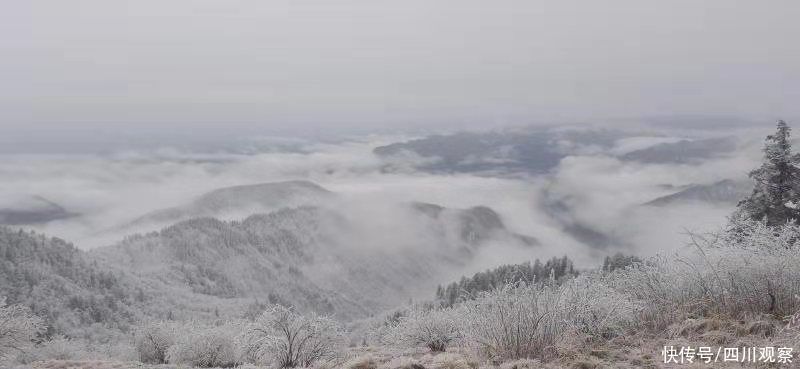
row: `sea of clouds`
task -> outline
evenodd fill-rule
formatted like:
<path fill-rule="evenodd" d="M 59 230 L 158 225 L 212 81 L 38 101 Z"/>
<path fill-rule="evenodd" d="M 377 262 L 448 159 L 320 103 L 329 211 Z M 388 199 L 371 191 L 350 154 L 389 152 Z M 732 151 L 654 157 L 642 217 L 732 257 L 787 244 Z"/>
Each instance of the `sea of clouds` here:
<path fill-rule="evenodd" d="M 353 219 L 362 219 L 365 229 L 371 227 L 386 232 L 406 233 L 407 213 L 393 210 L 395 205 L 414 201 L 438 204 L 446 207 L 461 208 L 483 205 L 496 210 L 511 231 L 537 238 L 542 245 L 530 251 L 501 245 L 482 249 L 478 264 L 469 268 L 477 270 L 502 263 L 569 255 L 581 266 L 594 266 L 604 256 L 617 251 L 646 255 L 673 251 L 685 244 L 687 231 L 700 232 L 711 231 L 723 225 L 734 206 L 695 203 L 665 207 L 640 206 L 655 198 L 675 192 L 676 186 L 745 178 L 748 171 L 757 166 L 760 155 L 758 141 L 751 140 L 734 154 L 696 164 L 648 164 L 619 160 L 616 155 L 663 142 L 675 142 L 678 137 L 625 137 L 609 150 L 584 150 L 565 158 L 550 173 L 539 175 L 524 174 L 499 176 L 429 173 L 414 169 L 424 159 L 412 156 L 391 159 L 391 164 L 371 152 L 377 146 L 405 139 L 401 136 L 368 136 L 328 142 L 293 141 L 289 144 L 263 145 L 253 150 L 188 150 L 169 147 L 97 154 L 4 154 L 0 163 L 0 207 L 26 197 L 39 196 L 56 203 L 79 216 L 32 227 L 37 230 L 74 242 L 77 247 L 86 249 L 112 244 L 125 236 L 114 229 L 154 210 L 182 205 L 211 190 L 229 186 L 293 180 L 308 180 L 336 193 L 343 199 L 338 205 Z M 612 236 L 617 241 L 609 247 L 598 248 L 575 239 L 563 230 L 563 220 L 555 219 L 544 204 L 554 198 L 568 207 L 570 220 Z"/>

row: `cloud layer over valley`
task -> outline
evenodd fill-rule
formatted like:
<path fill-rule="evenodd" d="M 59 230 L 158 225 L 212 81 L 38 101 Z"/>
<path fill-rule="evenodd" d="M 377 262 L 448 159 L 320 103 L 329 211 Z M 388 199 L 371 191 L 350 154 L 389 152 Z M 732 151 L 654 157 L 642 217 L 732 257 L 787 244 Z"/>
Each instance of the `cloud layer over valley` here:
<path fill-rule="evenodd" d="M 476 270 L 500 263 L 569 254 L 581 265 L 594 265 L 600 257 L 618 250 L 646 255 L 679 247 L 684 242 L 683 230 L 704 231 L 723 223 L 733 204 L 696 201 L 657 208 L 642 205 L 662 196 L 674 194 L 692 185 L 710 184 L 723 180 L 743 181 L 747 171 L 755 166 L 760 155 L 755 141 L 727 138 L 727 147 L 714 157 L 699 156 L 691 162 L 672 156 L 671 146 L 683 153 L 687 136 L 658 133 L 573 131 L 567 134 L 538 129 L 504 134 L 525 138 L 544 137 L 541 145 L 550 145 L 558 160 L 546 170 L 527 171 L 524 166 L 500 166 L 504 170 L 488 172 L 461 166 L 430 167 L 429 162 L 442 162 L 435 152 L 418 154 L 407 148 L 395 155 L 375 155 L 374 148 L 407 140 L 400 137 L 369 137 L 325 143 L 299 142 L 245 153 L 221 150 L 210 152 L 164 149 L 119 152 L 107 155 L 4 155 L 0 172 L 5 179 L 0 189 L 8 200 L 38 196 L 80 216 L 58 219 L 32 227 L 69 240 L 86 249 L 113 244 L 130 232 L 156 230 L 179 218 L 147 224 L 140 219 L 167 208 L 183 209 L 183 219 L 193 216 L 215 216 L 225 219 L 241 219 L 253 213 L 273 211 L 285 206 L 322 205 L 338 209 L 366 232 L 403 234 L 420 226 L 398 209 L 408 203 L 423 202 L 459 209 L 485 205 L 497 212 L 510 231 L 536 238 L 542 244 L 533 252 L 493 251 L 481 259 L 486 263 L 469 267 Z M 254 201 L 251 207 L 217 213 L 202 212 L 190 206 L 203 194 L 227 187 L 296 180 L 309 181 L 336 195 L 330 198 L 313 196 L 270 202 Z M 482 151 L 496 159 L 505 152 L 508 160 L 538 160 L 519 154 L 520 140 L 496 141 L 498 148 L 467 153 L 473 160 L 484 161 Z M 635 155 L 657 147 L 660 161 L 637 160 Z M 358 247 L 392 247 L 390 243 L 376 241 Z"/>

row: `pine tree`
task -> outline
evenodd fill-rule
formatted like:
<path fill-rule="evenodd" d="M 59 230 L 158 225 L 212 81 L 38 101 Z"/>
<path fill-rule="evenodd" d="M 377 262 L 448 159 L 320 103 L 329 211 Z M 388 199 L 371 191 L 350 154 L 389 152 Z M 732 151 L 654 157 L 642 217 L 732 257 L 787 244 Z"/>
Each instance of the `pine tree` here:
<path fill-rule="evenodd" d="M 800 169 L 796 164 L 800 161 L 797 155 L 791 154 L 790 127 L 781 119 L 777 124 L 777 130 L 775 134 L 767 136 L 764 149 L 764 161 L 760 167 L 752 171 L 749 175 L 755 182 L 755 186 L 751 195 L 738 204 L 739 211 L 743 212 L 746 216 L 756 220 L 766 220 L 767 224 L 771 226 L 783 224 L 791 220 L 800 220 L 800 209 L 796 206 L 800 204 Z"/>

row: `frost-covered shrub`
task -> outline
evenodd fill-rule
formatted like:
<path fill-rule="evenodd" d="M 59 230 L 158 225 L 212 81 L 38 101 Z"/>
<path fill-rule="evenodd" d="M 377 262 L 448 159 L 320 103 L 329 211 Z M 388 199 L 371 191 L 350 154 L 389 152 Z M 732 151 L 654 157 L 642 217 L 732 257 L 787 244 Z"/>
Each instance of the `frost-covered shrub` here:
<path fill-rule="evenodd" d="M 545 350 L 552 348 L 565 327 L 561 318 L 560 294 L 558 287 L 541 285 L 510 285 L 484 294 L 476 299 L 462 304 L 465 334 L 470 344 L 477 346 L 481 353 L 491 358 L 502 359 L 512 359 L 542 356 Z"/>
<path fill-rule="evenodd" d="M 0 360 L 5 359 L 14 354 L 22 352 L 32 344 L 32 340 L 38 335 L 44 333 L 46 327 L 42 319 L 31 313 L 28 308 L 20 305 L 7 305 L 3 296 L 0 300 Z"/>
<path fill-rule="evenodd" d="M 177 324 L 169 322 L 151 322 L 140 327 L 135 331 L 134 340 L 134 345 L 140 361 L 144 363 L 159 364 L 167 363 L 167 351 L 175 342 L 177 334 Z"/>
<path fill-rule="evenodd" d="M 427 368 L 416 359 L 409 357 L 395 357 L 387 362 L 380 365 L 377 369 L 425 369 Z"/>
<path fill-rule="evenodd" d="M 300 366 L 309 366 L 316 361 L 333 357 L 344 343 L 344 336 L 343 331 L 339 324 L 329 318 L 314 316 L 302 316 L 291 309 L 280 305 L 272 305 L 254 322 L 247 327 L 241 339 L 245 356 L 258 364 L 272 364 L 282 368 L 292 368 Z"/>
<path fill-rule="evenodd" d="M 586 274 L 564 282 L 560 288 L 561 297 L 559 301 L 559 313 L 566 324 L 578 332 L 587 335 L 592 338 L 601 338 L 605 339 L 621 335 L 626 328 L 633 326 L 637 323 L 638 314 L 641 309 L 641 303 L 630 296 L 606 285 L 602 274 Z"/>
<path fill-rule="evenodd" d="M 792 249 L 800 245 L 796 245 L 800 239 L 800 225 L 796 222 L 790 222 L 777 226 L 770 226 L 764 221 L 759 221 L 751 219 L 741 212 L 736 212 L 731 217 L 725 229 L 721 232 L 712 235 L 711 239 L 706 241 L 710 241 L 718 246 L 740 247 L 745 246 L 749 248 L 766 250 L 771 249 Z"/>
<path fill-rule="evenodd" d="M 121 337 L 105 343 L 96 342 L 90 339 L 70 338 L 64 336 L 58 335 L 35 345 L 16 357 L 17 364 L 28 364 L 39 361 L 57 360 L 66 361 L 85 360 L 114 361 L 136 361 L 138 358 L 130 342 L 126 340 L 118 341 Z"/>
<path fill-rule="evenodd" d="M 241 331 L 241 325 L 237 323 L 228 323 L 216 326 L 206 326 L 195 323 L 184 325 L 180 335 L 173 345 L 167 350 L 166 359 L 170 364 L 185 364 L 194 367 L 233 367 L 241 362 L 241 355 L 236 340 Z"/>
<path fill-rule="evenodd" d="M 790 344 L 796 347 L 800 344 L 800 308 L 796 313 L 787 319 L 787 323 L 783 330 L 789 335 Z M 800 300 L 800 296 L 797 296 L 797 299 Z"/>
<path fill-rule="evenodd" d="M 102 345 L 93 344 L 93 350 L 101 352 L 104 356 L 117 361 L 127 362 L 136 361 L 138 360 L 138 355 L 132 343 L 129 339 L 123 339 L 119 340 L 115 340 Z"/>
<path fill-rule="evenodd" d="M 563 341 L 566 332 L 575 332 L 590 338 L 608 338 L 623 333 L 625 329 L 635 324 L 636 314 L 641 308 L 638 301 L 606 285 L 601 273 L 585 275 L 565 281 L 559 285 L 551 283 L 539 284 L 509 284 L 500 289 L 483 294 L 476 300 L 463 303 L 460 308 L 467 343 L 475 347 L 483 354 L 494 360 L 506 360 L 549 357 L 556 353 L 558 344 Z"/>
<path fill-rule="evenodd" d="M 411 347 L 425 346 L 432 351 L 437 352 L 445 351 L 450 344 L 458 343 L 463 336 L 457 311 L 451 308 L 434 309 L 426 309 L 422 307 L 414 307 L 408 311 L 406 315 L 399 318 L 397 322 L 389 328 L 389 333 L 383 338 L 391 344 L 400 344 Z"/>
<path fill-rule="evenodd" d="M 640 322 L 651 328 L 664 329 L 670 324 L 685 317 L 686 304 L 698 304 L 693 298 L 693 291 L 686 290 L 683 285 L 673 278 L 679 273 L 676 265 L 666 258 L 658 256 L 650 259 L 647 263 L 616 271 L 607 278 L 608 282 L 615 290 L 623 292 L 644 303 L 644 307 L 639 316 Z"/>
<path fill-rule="evenodd" d="M 98 359 L 101 355 L 91 353 L 84 342 L 67 338 L 63 336 L 57 336 L 46 341 L 39 343 L 23 354 L 18 357 L 17 361 L 23 364 L 26 364 L 38 361 L 53 360 L 75 360 Z"/>
<path fill-rule="evenodd" d="M 359 343 L 366 343 L 367 345 L 378 344 L 386 344 L 391 346 L 396 344 L 395 338 L 389 336 L 394 333 L 394 329 L 403 317 L 406 317 L 409 313 L 409 307 L 403 307 L 391 311 L 382 315 L 365 319 L 362 323 L 361 327 L 356 327 L 356 329 L 350 329 L 351 334 L 358 334 L 361 339 Z"/>
<path fill-rule="evenodd" d="M 767 227 L 764 223 L 743 219 L 736 219 L 731 230 L 702 237 L 694 235 L 690 245 L 675 256 L 654 258 L 643 264 L 610 275 L 609 280 L 617 290 L 645 302 L 642 320 L 655 328 L 662 328 L 671 323 L 692 316 L 724 315 L 737 318 L 753 315 L 770 314 L 780 317 L 791 315 L 800 307 L 800 303 L 793 297 L 800 294 L 800 247 L 793 245 L 800 234 L 797 225 L 792 224 L 776 227 Z"/>

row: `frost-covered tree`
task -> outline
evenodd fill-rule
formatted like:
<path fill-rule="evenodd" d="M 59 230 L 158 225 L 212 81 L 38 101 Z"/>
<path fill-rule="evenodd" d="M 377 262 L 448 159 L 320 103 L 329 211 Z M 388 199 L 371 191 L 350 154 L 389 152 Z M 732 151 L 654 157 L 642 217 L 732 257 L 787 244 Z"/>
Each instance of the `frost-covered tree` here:
<path fill-rule="evenodd" d="M 775 133 L 767 136 L 764 148 L 764 161 L 760 167 L 750 172 L 750 176 L 755 182 L 755 186 L 751 195 L 738 204 L 739 210 L 751 218 L 757 220 L 766 219 L 768 225 L 772 226 L 782 224 L 793 219 L 800 219 L 800 200 L 800 170 L 797 166 L 800 157 L 791 153 L 790 133 L 791 128 L 782 120 L 777 123 L 777 129 Z"/>
<path fill-rule="evenodd" d="M 241 340 L 245 354 L 249 359 L 261 364 L 273 364 L 280 368 L 294 368 L 300 366 L 308 366 L 317 361 L 333 357 L 344 342 L 343 330 L 338 323 L 326 317 L 312 316 L 307 317 L 297 313 L 293 309 L 278 305 L 272 305 L 254 322 L 248 326 Z"/>
<path fill-rule="evenodd" d="M 384 339 L 393 343 L 398 343 L 413 347 L 425 346 L 433 352 L 445 352 L 448 346 L 461 340 L 462 334 L 458 315 L 453 308 L 427 309 L 418 306 L 413 308 L 404 316 L 400 317 L 398 322 L 390 328 L 389 332 Z"/>
<path fill-rule="evenodd" d="M 0 359 L 3 359 L 16 352 L 21 352 L 32 343 L 36 336 L 43 333 L 46 329 L 42 319 L 31 313 L 29 309 L 20 305 L 6 305 L 4 297 L 0 299 Z"/>
<path fill-rule="evenodd" d="M 611 256 L 606 256 L 603 263 L 602 270 L 608 272 L 612 272 L 618 269 L 623 269 L 632 265 L 643 262 L 641 258 L 633 255 L 626 255 L 620 252 L 619 252 Z"/>

